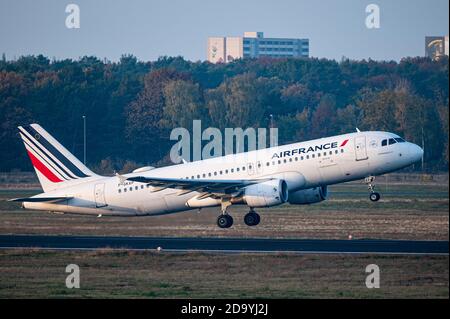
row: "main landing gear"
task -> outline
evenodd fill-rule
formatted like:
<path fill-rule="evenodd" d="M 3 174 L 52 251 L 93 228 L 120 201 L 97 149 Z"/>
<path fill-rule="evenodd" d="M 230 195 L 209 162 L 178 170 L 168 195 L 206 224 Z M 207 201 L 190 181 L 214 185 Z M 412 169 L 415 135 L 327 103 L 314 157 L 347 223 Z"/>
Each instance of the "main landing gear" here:
<path fill-rule="evenodd" d="M 233 220 L 232 216 L 231 216 L 227 214 L 223 214 L 219 216 L 217 220 L 217 225 L 221 228 L 230 228 L 233 224 Z"/>
<path fill-rule="evenodd" d="M 218 227 L 223 228 L 230 228 L 233 224 L 233 218 L 227 212 L 227 208 L 232 204 L 229 202 L 226 201 L 222 202 L 222 213 L 217 219 L 217 223 Z M 261 219 L 260 220 L 260 215 L 257 213 L 251 208 L 249 213 L 247 213 L 244 217 L 244 221 L 247 226 L 255 226 L 259 224 Z"/>
<path fill-rule="evenodd" d="M 375 178 L 374 176 L 370 176 L 365 179 L 365 183 L 368 185 L 368 189 L 370 193 L 369 198 L 372 202 L 376 202 L 380 200 L 381 196 L 378 192 L 375 192 L 375 187 L 372 183 L 374 182 Z"/>
<path fill-rule="evenodd" d="M 247 226 L 255 226 L 259 224 L 260 222 L 260 215 L 257 213 L 252 209 L 249 210 L 251 211 L 244 216 L 244 221 Z"/>
<path fill-rule="evenodd" d="M 230 228 L 233 224 L 233 220 L 232 216 L 228 215 L 227 210 L 228 207 L 231 206 L 231 202 L 229 201 L 223 200 L 221 204 L 222 214 L 218 217 L 217 221 L 217 225 L 221 228 Z"/>

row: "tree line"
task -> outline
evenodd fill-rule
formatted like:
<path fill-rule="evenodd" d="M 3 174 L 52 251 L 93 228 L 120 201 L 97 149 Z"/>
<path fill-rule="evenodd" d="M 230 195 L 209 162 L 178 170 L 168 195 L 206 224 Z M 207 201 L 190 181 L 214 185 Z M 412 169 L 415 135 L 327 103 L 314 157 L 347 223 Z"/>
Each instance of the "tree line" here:
<path fill-rule="evenodd" d="M 87 119 L 87 164 L 102 174 L 129 170 L 139 165 L 168 165 L 168 152 L 175 142 L 169 140 L 170 132 L 174 127 L 191 128 L 193 120 L 200 119 L 203 127 L 211 126 L 223 129 L 227 127 L 279 127 L 279 144 L 294 142 L 356 131 L 356 127 L 362 130 L 381 130 L 394 132 L 415 143 L 425 146 L 425 169 L 430 172 L 448 170 L 448 121 L 449 97 L 448 58 L 436 62 L 426 58 L 406 58 L 400 61 L 357 61 L 345 59 L 341 61 L 311 58 L 305 59 L 273 59 L 267 58 L 239 60 L 228 64 L 211 64 L 207 62 L 189 62 L 180 57 L 164 57 L 152 62 L 144 62 L 131 55 L 124 55 L 116 63 L 92 57 L 83 57 L 77 60 L 53 60 L 41 55 L 21 57 L 15 61 L 0 59 L 0 171 L 32 170 L 18 135 L 17 126 L 38 122 L 79 158 L 83 158 L 83 114 Z"/>

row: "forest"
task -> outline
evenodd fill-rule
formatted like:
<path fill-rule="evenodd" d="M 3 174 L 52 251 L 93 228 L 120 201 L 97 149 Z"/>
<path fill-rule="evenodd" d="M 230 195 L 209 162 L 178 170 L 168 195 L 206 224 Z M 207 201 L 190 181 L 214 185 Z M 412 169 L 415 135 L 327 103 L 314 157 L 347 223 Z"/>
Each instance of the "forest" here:
<path fill-rule="evenodd" d="M 180 57 L 161 57 L 156 61 L 144 62 L 131 55 L 124 55 L 116 62 L 89 56 L 73 59 L 55 60 L 40 55 L 21 57 L 15 60 L 7 60 L 4 55 L 0 62 L 0 171 L 32 171 L 31 166 L 18 133 L 17 126 L 38 122 L 77 157 L 83 160 L 83 115 L 86 115 L 87 165 L 99 173 L 127 172 L 136 167 L 144 165 L 170 165 L 168 154 L 175 141 L 169 139 L 171 130 L 176 127 L 191 128 L 193 120 L 202 120 L 202 127 L 216 127 L 222 130 L 227 127 L 278 127 L 280 144 L 294 142 L 363 130 L 380 130 L 393 132 L 425 148 L 424 167 L 416 165 L 409 170 L 432 172 L 448 171 L 449 137 L 448 117 L 449 105 L 449 82 L 448 57 L 436 62 L 423 57 L 405 58 L 400 61 L 349 60 L 344 58 L 340 61 L 314 58 L 258 59 L 246 59 L 227 64 L 215 64 L 187 61 Z"/>

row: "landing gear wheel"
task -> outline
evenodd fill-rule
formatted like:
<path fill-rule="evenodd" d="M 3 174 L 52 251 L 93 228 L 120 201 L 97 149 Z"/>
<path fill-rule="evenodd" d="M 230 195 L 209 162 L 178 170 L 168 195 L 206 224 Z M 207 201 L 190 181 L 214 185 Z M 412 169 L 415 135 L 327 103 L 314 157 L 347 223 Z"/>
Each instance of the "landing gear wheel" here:
<path fill-rule="evenodd" d="M 366 178 L 365 177 L 365 182 L 368 186 L 368 189 L 370 193 L 369 197 L 372 202 L 376 202 L 380 200 L 381 196 L 379 193 L 375 192 L 375 187 L 373 184 L 373 183 L 375 180 L 375 176 L 370 176 Z"/>
<path fill-rule="evenodd" d="M 380 200 L 381 196 L 379 193 L 375 192 L 374 192 L 372 193 L 371 193 L 369 197 L 372 202 L 376 202 Z"/>
<path fill-rule="evenodd" d="M 244 221 L 247 226 L 255 226 L 259 224 L 260 222 L 260 215 L 255 212 L 252 211 L 250 212 L 244 216 Z"/>
<path fill-rule="evenodd" d="M 221 228 L 230 228 L 233 224 L 233 220 L 232 216 L 224 214 L 222 215 L 220 215 L 217 220 L 217 225 Z"/>

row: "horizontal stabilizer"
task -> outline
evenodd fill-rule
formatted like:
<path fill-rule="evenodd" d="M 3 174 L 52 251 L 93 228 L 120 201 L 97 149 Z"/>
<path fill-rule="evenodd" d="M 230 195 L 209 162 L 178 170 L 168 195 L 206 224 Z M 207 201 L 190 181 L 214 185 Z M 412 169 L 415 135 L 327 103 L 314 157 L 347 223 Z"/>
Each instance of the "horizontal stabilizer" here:
<path fill-rule="evenodd" d="M 31 197 L 29 198 L 19 198 L 11 199 L 8 201 L 19 202 L 56 202 L 66 200 L 73 198 L 74 197 Z"/>

